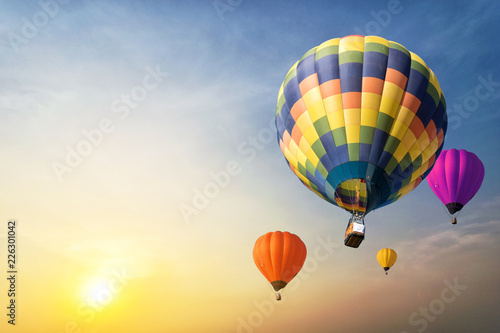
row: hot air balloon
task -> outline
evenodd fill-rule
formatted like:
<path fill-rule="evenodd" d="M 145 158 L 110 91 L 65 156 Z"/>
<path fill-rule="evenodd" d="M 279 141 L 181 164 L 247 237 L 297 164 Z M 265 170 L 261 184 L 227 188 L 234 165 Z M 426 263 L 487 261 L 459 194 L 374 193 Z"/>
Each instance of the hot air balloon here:
<path fill-rule="evenodd" d="M 259 270 L 270 283 L 276 292 L 276 299 L 281 300 L 281 295 L 279 291 L 283 288 L 295 277 L 302 267 L 306 257 L 307 251 L 305 245 L 297 235 L 287 232 L 276 231 L 270 232 L 258 238 L 253 249 L 253 255 L 254 261 Z"/>
<path fill-rule="evenodd" d="M 353 35 L 329 40 L 305 53 L 289 70 L 279 91 L 275 119 L 279 144 L 289 166 L 304 185 L 323 199 L 348 211 L 350 218 L 346 232 L 345 245 L 357 248 L 364 238 L 364 216 L 372 210 L 388 205 L 413 190 L 424 179 L 442 148 L 447 125 L 445 100 L 437 79 L 422 59 L 399 44 L 380 37 Z"/>
<path fill-rule="evenodd" d="M 432 190 L 445 206 L 452 218 L 452 225 L 457 223 L 456 214 L 469 202 L 479 189 L 483 181 L 485 172 L 483 164 L 480 160 L 474 153 L 463 150 L 452 149 L 442 151 L 427 179 L 428 183 Z"/>
<path fill-rule="evenodd" d="M 384 248 L 384 249 L 379 250 L 377 254 L 377 259 L 379 263 L 383 268 L 386 272 L 386 276 L 387 275 L 387 271 L 393 266 L 397 259 L 397 253 L 392 249 L 388 248 Z"/>

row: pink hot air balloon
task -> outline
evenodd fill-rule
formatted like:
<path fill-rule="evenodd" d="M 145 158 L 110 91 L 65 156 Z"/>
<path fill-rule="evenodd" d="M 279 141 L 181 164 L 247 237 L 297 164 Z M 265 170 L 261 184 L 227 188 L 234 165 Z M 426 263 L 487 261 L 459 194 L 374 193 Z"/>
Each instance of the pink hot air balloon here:
<path fill-rule="evenodd" d="M 432 170 L 429 174 L 427 178 L 428 183 L 435 194 L 447 208 L 452 217 L 452 224 L 456 224 L 456 214 L 469 202 L 479 189 L 483 181 L 485 172 L 483 164 L 475 154 L 462 149 L 460 150 L 452 149 L 450 150 L 443 150 L 437 160 Z"/>

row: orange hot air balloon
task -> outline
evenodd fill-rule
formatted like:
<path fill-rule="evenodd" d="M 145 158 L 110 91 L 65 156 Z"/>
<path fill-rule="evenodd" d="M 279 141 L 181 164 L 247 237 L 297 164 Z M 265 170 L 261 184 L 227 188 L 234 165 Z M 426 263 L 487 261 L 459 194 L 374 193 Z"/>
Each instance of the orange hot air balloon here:
<path fill-rule="evenodd" d="M 255 264 L 264 276 L 271 284 L 277 293 L 276 298 L 278 300 L 282 299 L 279 291 L 283 288 L 295 277 L 302 267 L 307 254 L 306 246 L 297 235 L 287 232 L 276 231 L 270 232 L 258 238 L 255 244 L 253 252 L 253 256 Z"/>

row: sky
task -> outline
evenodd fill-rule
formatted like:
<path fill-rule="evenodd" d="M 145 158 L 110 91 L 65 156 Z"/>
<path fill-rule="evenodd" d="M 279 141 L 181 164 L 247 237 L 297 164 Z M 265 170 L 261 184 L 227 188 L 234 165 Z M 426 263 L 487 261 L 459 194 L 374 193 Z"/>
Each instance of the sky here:
<path fill-rule="evenodd" d="M 176 1 L 109 1 L 44 0 L 38 1 L 2 1 L 0 9 L 0 273 L 1 332 L 97 333 L 102 332 L 473 332 L 497 332 L 500 327 L 500 219 L 500 179 L 495 172 L 500 161 L 498 124 L 500 120 L 499 5 L 498 1 L 254 1 L 242 0 Z M 278 90 L 289 68 L 308 50 L 329 39 L 353 34 L 376 35 L 398 42 L 421 57 L 436 74 L 446 99 L 449 123 L 443 149 L 464 149 L 474 152 L 485 164 L 485 179 L 477 195 L 464 207 L 455 227 L 425 181 L 407 196 L 366 216 L 366 238 L 358 250 L 342 245 L 348 214 L 311 193 L 289 169 L 277 144 L 274 120 Z M 282 301 L 276 302 L 272 288 L 253 263 L 252 249 L 259 236 L 277 230 L 293 232 L 303 240 L 309 252 L 301 272 L 285 287 Z M 8 230 L 10 220 L 16 220 L 15 297 L 9 297 Z M 397 250 L 398 260 L 386 276 L 376 260 L 377 250 L 388 247 Z M 9 324 L 10 303 L 15 300 L 15 325 Z"/>

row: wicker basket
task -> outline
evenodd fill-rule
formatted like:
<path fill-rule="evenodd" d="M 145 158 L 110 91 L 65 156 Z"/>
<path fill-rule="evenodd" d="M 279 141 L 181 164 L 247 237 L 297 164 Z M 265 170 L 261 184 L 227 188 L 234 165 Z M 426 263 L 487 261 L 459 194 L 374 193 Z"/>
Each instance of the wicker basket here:
<path fill-rule="evenodd" d="M 345 239 L 344 244 L 349 247 L 358 248 L 362 241 L 364 240 L 365 228 L 364 224 L 357 221 L 350 220 L 350 221 L 346 230 Z"/>

